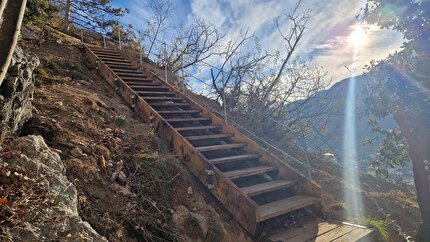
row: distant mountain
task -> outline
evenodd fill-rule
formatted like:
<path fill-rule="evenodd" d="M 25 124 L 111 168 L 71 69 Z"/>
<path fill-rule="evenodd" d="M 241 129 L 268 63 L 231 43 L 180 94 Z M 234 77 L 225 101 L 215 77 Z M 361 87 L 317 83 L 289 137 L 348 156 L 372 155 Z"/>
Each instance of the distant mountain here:
<path fill-rule="evenodd" d="M 347 78 L 335 84 L 329 89 L 318 92 L 315 96 L 307 100 L 301 100 L 291 104 L 291 108 L 300 104 L 302 112 L 293 114 L 294 115 L 301 115 L 305 117 L 310 121 L 319 120 L 319 124 L 313 127 L 312 134 L 314 137 L 308 144 L 310 149 L 330 152 L 329 146 L 334 149 L 335 153 L 342 157 L 342 147 L 345 112 L 346 101 L 348 89 L 351 78 Z M 358 160 L 364 160 L 369 158 L 375 150 L 381 143 L 383 139 L 378 139 L 377 135 L 371 131 L 371 127 L 369 123 L 370 118 L 367 110 L 365 100 L 367 89 L 366 81 L 363 76 L 355 76 L 356 84 L 355 92 L 356 106 L 356 139 Z M 396 127 L 396 123 L 391 116 L 390 116 L 377 121 L 380 127 L 388 129 Z M 367 140 L 372 140 L 372 143 L 364 142 Z M 315 117 L 315 114 L 320 114 Z"/>

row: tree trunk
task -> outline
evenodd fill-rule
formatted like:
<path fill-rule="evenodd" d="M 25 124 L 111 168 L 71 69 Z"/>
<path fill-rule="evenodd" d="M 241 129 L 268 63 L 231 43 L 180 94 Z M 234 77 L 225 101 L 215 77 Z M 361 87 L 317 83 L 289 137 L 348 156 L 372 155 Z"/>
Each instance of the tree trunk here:
<path fill-rule="evenodd" d="M 70 19 L 71 2 L 71 0 L 67 0 L 65 8 L 65 20 L 64 18 L 65 24 L 65 30 L 68 31 L 69 31 Z"/>
<path fill-rule="evenodd" d="M 405 138 L 409 148 L 408 152 L 413 166 L 415 189 L 416 187 L 417 200 L 419 205 L 422 221 L 422 223 L 416 236 L 416 241 L 429 241 L 430 237 L 430 188 L 429 175 L 425 168 L 425 161 L 430 161 L 430 129 L 424 114 L 417 113 L 409 114 L 404 109 L 398 111 L 394 114 L 394 118 L 399 126 L 402 134 Z"/>

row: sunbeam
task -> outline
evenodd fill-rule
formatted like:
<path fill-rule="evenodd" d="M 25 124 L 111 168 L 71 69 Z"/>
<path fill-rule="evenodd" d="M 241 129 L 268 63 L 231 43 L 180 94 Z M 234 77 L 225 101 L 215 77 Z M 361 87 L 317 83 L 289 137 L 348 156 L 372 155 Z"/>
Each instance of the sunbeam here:
<path fill-rule="evenodd" d="M 364 211 L 361 193 L 361 189 L 357 161 L 356 132 L 356 92 L 355 61 L 357 53 L 357 46 L 354 46 L 353 63 L 353 68 L 351 71 L 351 77 L 349 83 L 346 99 L 344 123 L 343 142 L 343 160 L 344 200 L 346 203 L 347 217 L 359 221 L 364 217 Z"/>

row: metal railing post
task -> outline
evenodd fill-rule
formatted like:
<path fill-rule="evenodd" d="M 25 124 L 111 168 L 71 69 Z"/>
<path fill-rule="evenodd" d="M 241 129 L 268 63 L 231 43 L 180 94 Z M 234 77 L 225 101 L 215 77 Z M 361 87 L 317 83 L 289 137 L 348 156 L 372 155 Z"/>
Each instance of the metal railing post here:
<path fill-rule="evenodd" d="M 81 27 L 80 30 L 81 39 L 81 43 L 84 43 L 83 34 L 83 27 Z"/>
<path fill-rule="evenodd" d="M 222 96 L 223 101 L 224 111 L 224 118 L 226 124 L 228 120 L 227 117 L 227 105 L 225 92 L 226 86 L 224 79 L 224 72 L 222 68 L 221 72 L 221 76 L 223 88 L 223 94 L 222 92 L 223 98 Z"/>
<path fill-rule="evenodd" d="M 165 42 L 164 44 L 164 49 L 165 65 L 165 81 L 168 82 L 167 65 L 167 47 Z"/>
<path fill-rule="evenodd" d="M 121 29 L 119 26 L 118 36 L 119 34 L 119 49 L 121 50 L 122 49 L 121 38 Z"/>
<path fill-rule="evenodd" d="M 102 29 L 103 33 L 101 34 L 103 34 L 103 38 L 104 48 L 107 48 L 106 43 L 106 39 L 104 25 L 104 21 L 103 19 L 102 25 Z"/>
<path fill-rule="evenodd" d="M 181 58 L 181 73 L 182 77 L 181 82 L 181 88 L 183 93 L 185 93 L 185 81 L 184 66 L 184 56 L 182 53 Z"/>

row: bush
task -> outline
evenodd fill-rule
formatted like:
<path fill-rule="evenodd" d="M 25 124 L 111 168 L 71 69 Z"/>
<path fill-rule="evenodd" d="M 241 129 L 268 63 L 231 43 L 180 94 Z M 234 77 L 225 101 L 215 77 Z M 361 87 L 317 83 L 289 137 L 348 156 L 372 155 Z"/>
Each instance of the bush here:
<path fill-rule="evenodd" d="M 389 234 L 388 227 L 388 223 L 382 220 L 378 220 L 373 218 L 367 218 L 366 221 L 366 225 L 370 228 L 375 229 L 378 234 L 379 238 L 383 241 L 389 241 Z"/>
<path fill-rule="evenodd" d="M 123 115 L 119 115 L 115 117 L 115 124 L 119 127 L 123 127 L 127 121 L 127 118 Z"/>
<path fill-rule="evenodd" d="M 57 6 L 53 4 L 51 0 L 28 0 L 25 12 L 24 22 L 27 24 L 42 25 L 46 24 L 47 23 L 51 21 L 55 14 L 59 12 L 59 8 Z"/>

